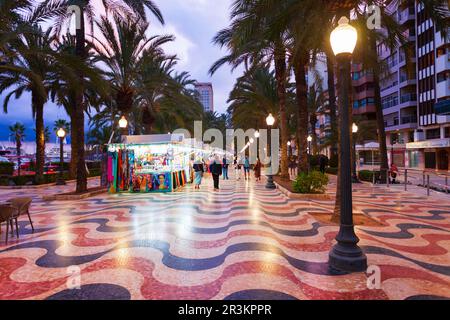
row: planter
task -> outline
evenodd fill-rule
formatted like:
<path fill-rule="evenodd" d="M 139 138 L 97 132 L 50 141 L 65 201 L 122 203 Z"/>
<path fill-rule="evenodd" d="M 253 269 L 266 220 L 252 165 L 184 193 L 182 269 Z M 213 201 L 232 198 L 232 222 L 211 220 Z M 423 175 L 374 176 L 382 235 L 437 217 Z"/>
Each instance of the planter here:
<path fill-rule="evenodd" d="M 305 194 L 295 193 L 288 190 L 284 187 L 279 184 L 279 183 L 275 182 L 275 186 L 276 185 L 278 190 L 282 193 L 288 197 L 292 199 L 298 199 L 308 201 L 314 200 L 325 201 L 332 200 L 335 198 L 334 197 L 328 194 Z"/>
<path fill-rule="evenodd" d="M 45 201 L 73 201 L 85 199 L 100 194 L 108 192 L 106 187 L 101 187 L 99 188 L 92 189 L 87 192 L 80 194 L 74 194 L 73 192 L 53 195 L 44 196 L 41 198 Z"/>
<path fill-rule="evenodd" d="M 37 189 L 50 187 L 56 185 L 56 182 L 51 183 L 38 185 L 32 185 L 12 186 L 0 186 L 0 190 L 17 189 Z M 89 177 L 88 180 L 100 179 L 100 176 L 95 176 L 93 177 Z M 77 181 L 75 180 L 66 180 L 66 183 L 75 182 Z"/>

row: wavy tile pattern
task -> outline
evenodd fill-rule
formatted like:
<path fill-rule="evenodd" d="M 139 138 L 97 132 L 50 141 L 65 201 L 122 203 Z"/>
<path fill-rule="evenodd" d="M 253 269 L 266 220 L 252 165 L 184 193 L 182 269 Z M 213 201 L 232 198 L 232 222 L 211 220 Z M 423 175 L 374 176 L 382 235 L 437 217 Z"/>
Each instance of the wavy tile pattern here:
<path fill-rule="evenodd" d="M 0 190 L 0 202 L 14 196 L 30 195 L 35 199 L 31 210 L 36 230 L 33 234 L 26 217 L 20 219 L 20 239 L 11 238 L 6 247 L 2 230 L 0 246 L 0 299 L 271 299 L 450 299 L 450 201 L 431 200 L 413 193 L 394 192 L 381 188 L 373 189 L 367 185 L 356 186 L 354 193 L 354 208 L 381 222 L 383 227 L 356 227 L 370 265 L 379 266 L 381 286 L 377 289 L 368 289 L 366 274 L 337 274 L 329 271 L 327 263 L 329 249 L 333 244 L 338 227 L 316 221 L 309 212 L 333 212 L 334 201 L 304 201 L 288 199 L 278 192 L 265 189 L 263 183 L 229 181 L 222 183 L 222 189 L 218 194 L 212 191 L 210 179 L 206 179 L 202 191 L 196 191 L 187 186 L 182 192 L 168 194 L 133 194 L 103 195 L 79 201 L 59 202 L 42 202 L 41 195 L 64 191 L 72 187 L 25 190 Z"/>

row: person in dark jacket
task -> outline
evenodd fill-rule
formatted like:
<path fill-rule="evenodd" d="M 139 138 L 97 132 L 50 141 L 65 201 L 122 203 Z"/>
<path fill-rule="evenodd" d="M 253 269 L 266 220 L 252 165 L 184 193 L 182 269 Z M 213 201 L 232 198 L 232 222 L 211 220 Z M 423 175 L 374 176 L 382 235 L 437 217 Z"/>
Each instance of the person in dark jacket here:
<path fill-rule="evenodd" d="M 219 184 L 220 176 L 222 173 L 222 165 L 218 159 L 218 157 L 217 157 L 211 162 L 210 167 L 210 171 L 213 177 L 214 185 L 214 191 L 218 191 L 219 189 Z"/>
<path fill-rule="evenodd" d="M 223 179 L 225 180 L 229 180 L 228 173 L 228 171 L 229 165 L 225 156 L 224 155 L 222 162 L 222 169 Z"/>
<path fill-rule="evenodd" d="M 327 158 L 323 155 L 321 154 L 319 157 L 319 163 L 320 171 L 323 173 L 325 173 L 326 166 L 327 164 Z"/>

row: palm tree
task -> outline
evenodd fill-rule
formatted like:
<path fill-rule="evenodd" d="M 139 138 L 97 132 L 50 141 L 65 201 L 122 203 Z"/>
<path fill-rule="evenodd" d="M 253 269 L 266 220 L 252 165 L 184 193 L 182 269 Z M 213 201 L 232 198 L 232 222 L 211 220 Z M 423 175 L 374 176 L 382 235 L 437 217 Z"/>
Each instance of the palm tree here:
<path fill-rule="evenodd" d="M 14 125 L 10 126 L 9 127 L 10 133 L 11 131 L 10 135 L 14 140 L 16 144 L 16 149 L 18 168 L 18 176 L 22 175 L 21 174 L 21 151 L 22 143 L 25 137 L 25 127 L 22 123 L 18 122 L 17 121 Z"/>
<path fill-rule="evenodd" d="M 311 135 L 313 139 L 312 142 L 312 154 L 318 154 L 318 141 L 317 134 L 315 129 L 318 121 L 317 114 L 322 111 L 325 106 L 324 103 L 325 102 L 323 90 L 319 79 L 315 85 L 310 86 L 308 94 L 308 104 L 309 122 L 309 126 L 311 131 Z"/>
<path fill-rule="evenodd" d="M 84 99 L 84 80 L 85 76 L 81 70 L 79 72 L 79 82 L 76 89 L 72 90 L 73 113 L 71 119 L 74 134 L 72 136 L 72 151 L 78 156 L 76 175 L 77 175 L 76 192 L 81 193 L 87 190 L 87 177 L 85 167 L 85 157 L 84 118 L 84 113 L 86 109 L 86 102 Z M 63 24 L 69 17 L 68 6 L 77 4 L 81 11 L 80 20 L 80 29 L 76 29 L 76 44 L 75 55 L 81 59 L 80 63 L 85 62 L 88 54 L 85 45 L 86 41 L 85 28 L 85 20 L 89 23 L 93 32 L 95 12 L 92 0 L 62 0 L 58 2 L 58 9 L 64 10 L 55 23 L 56 34 L 60 34 Z M 111 13 L 115 16 L 129 17 L 131 15 L 136 15 L 145 21 L 146 17 L 145 8 L 148 8 L 157 18 L 162 24 L 164 21 L 161 12 L 155 4 L 150 0 L 141 1 L 135 0 L 121 0 L 117 1 L 101 1 L 107 13 Z M 44 0 L 44 4 L 50 6 L 55 2 L 52 0 Z"/>
<path fill-rule="evenodd" d="M 60 128 L 64 129 L 65 133 L 66 131 L 66 137 L 69 133 L 70 135 L 70 123 L 64 119 L 57 119 L 59 120 L 55 120 L 53 127 L 53 131 L 56 133 Z"/>
<path fill-rule="evenodd" d="M 107 17 L 103 16 L 97 25 L 104 40 L 94 37 L 96 41 L 92 45 L 96 54 L 96 61 L 103 63 L 106 68 L 105 76 L 110 83 L 112 90 L 112 99 L 119 113 L 129 119 L 138 94 L 138 88 L 137 81 L 139 77 L 145 76 L 145 73 L 140 73 L 143 67 L 142 63 L 151 59 L 163 56 L 163 51 L 160 47 L 166 43 L 174 40 L 174 36 L 154 36 L 147 38 L 145 33 L 149 26 L 149 24 L 140 18 L 135 18 L 131 17 L 127 20 L 123 20 L 118 17 L 114 17 L 112 22 Z M 136 123 L 129 123 L 135 126 L 136 128 Z"/>
<path fill-rule="evenodd" d="M 281 133 L 281 177 L 288 177 L 288 164 L 287 151 L 288 129 L 288 119 L 286 109 L 286 84 L 288 76 L 286 57 L 286 37 L 284 29 L 273 28 L 276 16 L 285 8 L 282 5 L 274 6 L 269 10 L 265 7 L 266 1 L 257 2 L 246 0 L 236 0 L 233 2 L 231 15 L 232 21 L 229 27 L 218 32 L 213 41 L 216 44 L 222 47 L 226 46 L 229 52 L 228 55 L 220 59 L 211 67 L 210 72 L 212 74 L 225 63 L 229 63 L 235 68 L 244 62 L 247 66 L 257 61 L 260 64 L 270 65 L 273 61 L 277 86 L 277 92 L 279 107 L 278 111 Z"/>

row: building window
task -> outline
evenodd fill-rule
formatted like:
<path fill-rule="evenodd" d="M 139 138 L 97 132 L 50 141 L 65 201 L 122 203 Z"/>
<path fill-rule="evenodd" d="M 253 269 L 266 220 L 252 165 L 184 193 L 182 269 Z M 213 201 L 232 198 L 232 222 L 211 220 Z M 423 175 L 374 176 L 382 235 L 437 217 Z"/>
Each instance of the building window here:
<path fill-rule="evenodd" d="M 438 128 L 436 129 L 434 129 L 426 130 L 426 139 L 439 139 L 440 137 L 440 129 Z"/>

